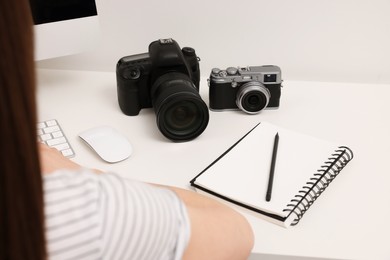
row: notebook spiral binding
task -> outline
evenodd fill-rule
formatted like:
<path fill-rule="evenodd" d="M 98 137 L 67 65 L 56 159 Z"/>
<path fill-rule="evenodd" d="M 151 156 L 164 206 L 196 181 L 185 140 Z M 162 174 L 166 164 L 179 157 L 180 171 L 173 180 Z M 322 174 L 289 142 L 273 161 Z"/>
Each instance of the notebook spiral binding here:
<path fill-rule="evenodd" d="M 299 223 L 299 222 L 305 213 L 310 207 L 314 202 L 329 185 L 354 156 L 352 150 L 344 146 L 340 146 L 335 151 L 331 156 L 324 164 L 313 176 L 302 188 L 294 197 L 286 207 L 285 212 L 289 212 L 289 216 L 294 213 L 296 217 L 295 217 L 291 224 L 293 226 Z"/>

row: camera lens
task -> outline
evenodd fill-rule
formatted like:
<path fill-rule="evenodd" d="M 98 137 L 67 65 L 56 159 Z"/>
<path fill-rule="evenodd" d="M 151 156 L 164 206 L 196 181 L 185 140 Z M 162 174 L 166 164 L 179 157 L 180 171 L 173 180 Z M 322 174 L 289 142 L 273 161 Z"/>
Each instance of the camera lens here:
<path fill-rule="evenodd" d="M 201 116 L 201 111 L 198 110 L 196 103 L 191 101 L 187 99 L 187 100 L 183 101 L 179 101 L 166 108 L 164 115 L 161 122 L 163 124 L 162 127 L 169 132 L 177 137 L 182 136 L 190 135 L 194 129 L 198 129 L 201 125 L 202 122 L 199 120 L 199 116 Z"/>
<path fill-rule="evenodd" d="M 270 91 L 259 82 L 253 81 L 245 84 L 241 86 L 237 93 L 236 100 L 237 107 L 243 111 L 249 114 L 254 114 L 258 113 L 267 106 L 270 98 Z"/>
<path fill-rule="evenodd" d="M 195 138 L 201 134 L 208 125 L 209 115 L 207 106 L 200 96 L 195 86 L 187 75 L 180 73 L 173 72 L 164 75 L 158 78 L 153 85 L 151 89 L 152 104 L 154 108 L 158 127 L 162 134 L 173 141 L 187 141 Z"/>

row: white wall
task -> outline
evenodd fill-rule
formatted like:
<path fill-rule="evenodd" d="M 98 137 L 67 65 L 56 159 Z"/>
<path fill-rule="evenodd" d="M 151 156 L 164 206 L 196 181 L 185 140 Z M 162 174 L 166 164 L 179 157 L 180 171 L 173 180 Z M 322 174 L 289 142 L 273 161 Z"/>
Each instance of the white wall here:
<path fill-rule="evenodd" d="M 88 53 L 38 62 L 39 67 L 50 68 L 115 71 L 116 62 L 122 56 L 146 52 L 150 42 L 162 38 L 174 38 L 181 47 L 190 46 L 194 48 L 201 59 L 202 76 L 207 76 L 213 67 L 219 67 L 273 64 L 280 66 L 285 80 L 343 81 L 356 82 L 390 83 L 390 0 L 298 0 L 292 1 L 284 0 L 242 0 L 238 1 L 228 0 L 223 1 L 215 0 L 142 0 L 138 1 L 126 0 L 97 0 L 101 24 L 102 38 L 97 48 Z"/>

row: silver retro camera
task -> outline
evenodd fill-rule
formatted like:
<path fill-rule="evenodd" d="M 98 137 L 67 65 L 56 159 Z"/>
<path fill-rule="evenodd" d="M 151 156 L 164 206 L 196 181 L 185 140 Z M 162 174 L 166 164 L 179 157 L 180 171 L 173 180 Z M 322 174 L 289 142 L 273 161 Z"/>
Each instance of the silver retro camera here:
<path fill-rule="evenodd" d="M 211 110 L 218 111 L 239 109 L 249 114 L 255 114 L 266 108 L 278 108 L 280 100 L 282 83 L 281 75 L 281 71 L 278 66 L 270 65 L 266 65 L 262 66 L 250 66 L 242 68 L 238 67 L 230 67 L 225 70 L 221 70 L 217 68 L 212 69 L 209 80 L 209 105 Z"/>

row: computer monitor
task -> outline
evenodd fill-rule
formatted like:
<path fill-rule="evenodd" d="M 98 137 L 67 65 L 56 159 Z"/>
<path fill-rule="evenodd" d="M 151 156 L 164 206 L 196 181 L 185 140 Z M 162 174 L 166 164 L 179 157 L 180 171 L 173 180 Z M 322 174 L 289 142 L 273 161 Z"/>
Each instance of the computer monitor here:
<path fill-rule="evenodd" d="M 87 50 L 93 47 L 97 42 L 99 38 L 99 27 L 97 11 L 95 0 L 30 0 L 30 4 L 34 22 L 35 44 L 35 60 L 41 60 L 69 55 L 79 53 Z"/>

